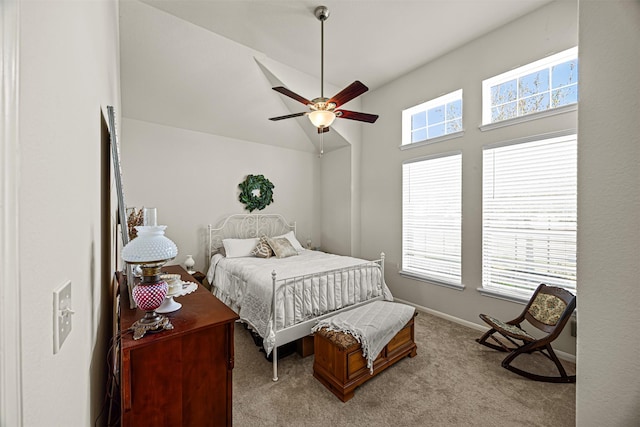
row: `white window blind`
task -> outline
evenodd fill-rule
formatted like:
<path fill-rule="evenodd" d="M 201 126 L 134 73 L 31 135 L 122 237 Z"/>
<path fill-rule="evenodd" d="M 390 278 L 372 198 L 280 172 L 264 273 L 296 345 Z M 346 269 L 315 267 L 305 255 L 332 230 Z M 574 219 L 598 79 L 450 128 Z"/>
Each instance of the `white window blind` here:
<path fill-rule="evenodd" d="M 540 283 L 562 287 L 576 293 L 577 167 L 577 135 L 565 136 L 492 148 L 483 149 L 483 288 L 500 293 L 530 296 Z"/>
<path fill-rule="evenodd" d="M 402 273 L 454 285 L 461 285 L 461 176 L 462 156 L 460 152 L 439 157 L 403 163 L 403 232 Z"/>

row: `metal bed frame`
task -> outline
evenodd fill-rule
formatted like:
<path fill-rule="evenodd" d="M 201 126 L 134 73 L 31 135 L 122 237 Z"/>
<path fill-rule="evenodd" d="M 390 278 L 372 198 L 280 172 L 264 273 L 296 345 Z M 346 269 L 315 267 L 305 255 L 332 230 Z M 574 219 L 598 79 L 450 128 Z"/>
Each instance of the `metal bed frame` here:
<path fill-rule="evenodd" d="M 305 275 L 278 279 L 275 269 L 271 274 L 273 289 L 271 307 L 271 320 L 275 335 L 274 347 L 272 351 L 273 381 L 278 381 L 277 368 L 278 364 L 277 347 L 309 335 L 313 326 L 320 320 L 374 301 L 383 299 L 384 273 L 384 252 L 379 259 L 374 261 L 363 260 L 362 264 Z M 313 282 L 324 283 L 325 289 L 329 286 L 329 277 L 334 276 L 333 285 L 335 289 L 335 278 L 339 276 L 347 280 L 346 287 L 355 286 L 351 281 L 356 275 L 369 274 L 368 279 L 374 279 L 374 269 L 380 269 L 379 281 L 375 283 L 375 287 L 380 291 L 380 295 L 371 299 L 363 300 L 336 310 L 312 316 L 305 315 L 301 318 L 296 318 L 295 297 L 293 301 L 294 309 L 293 319 L 282 318 L 283 325 L 287 325 L 287 319 L 294 323 L 279 329 L 276 321 L 277 303 L 281 295 L 283 302 L 287 295 L 295 295 L 301 288 L 303 295 L 307 288 L 313 294 Z M 222 240 L 226 238 L 255 238 L 265 235 L 270 237 L 284 234 L 290 231 L 296 231 L 296 224 L 287 222 L 281 214 L 233 214 L 224 219 L 218 227 L 208 226 L 206 254 L 207 270 L 213 253 L 222 246 Z M 335 300 L 336 292 L 334 293 L 333 307 L 343 304 Z M 306 307 L 313 311 L 313 307 L 307 307 L 302 299 L 303 314 Z M 282 311 L 286 317 L 286 310 Z M 212 292 L 215 285 L 212 283 Z"/>

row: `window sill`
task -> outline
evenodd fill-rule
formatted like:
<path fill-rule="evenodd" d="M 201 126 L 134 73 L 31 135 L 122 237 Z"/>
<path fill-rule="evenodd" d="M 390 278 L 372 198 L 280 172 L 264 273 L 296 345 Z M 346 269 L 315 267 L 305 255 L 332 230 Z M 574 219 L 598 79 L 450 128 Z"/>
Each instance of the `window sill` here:
<path fill-rule="evenodd" d="M 528 114 L 528 115 L 505 120 L 494 123 L 480 125 L 479 128 L 482 131 L 489 131 L 495 129 L 514 125 L 543 118 L 575 111 L 577 111 L 577 103 L 536 113 Z"/>
<path fill-rule="evenodd" d="M 400 150 L 403 150 L 420 147 L 431 144 L 441 142 L 452 139 L 459 138 L 464 136 L 464 130 L 457 132 L 425 140 L 413 143 L 408 144 L 404 144 L 400 146 Z"/>
<path fill-rule="evenodd" d="M 461 284 L 456 284 L 442 281 L 424 276 L 417 275 L 417 274 L 404 271 L 401 270 L 397 273 L 406 278 L 407 278 L 423 282 L 438 286 L 446 287 L 460 291 L 462 291 L 465 289 L 465 285 Z"/>
<path fill-rule="evenodd" d="M 527 304 L 531 298 L 533 291 L 530 295 L 515 293 L 510 293 L 506 292 L 482 288 L 477 288 L 477 291 L 481 293 L 481 295 L 485 296 L 517 303 L 522 304 Z"/>

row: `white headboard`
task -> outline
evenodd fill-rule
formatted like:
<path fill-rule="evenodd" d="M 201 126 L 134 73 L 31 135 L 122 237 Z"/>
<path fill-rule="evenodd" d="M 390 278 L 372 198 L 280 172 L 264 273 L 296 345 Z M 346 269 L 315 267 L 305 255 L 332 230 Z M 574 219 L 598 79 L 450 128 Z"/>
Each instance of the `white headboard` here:
<path fill-rule="evenodd" d="M 219 222 L 217 228 L 210 224 L 208 226 L 208 238 L 206 250 L 207 264 L 215 251 L 222 246 L 222 240 L 226 238 L 255 238 L 264 235 L 271 237 L 285 234 L 290 231 L 296 232 L 296 223 L 289 223 L 281 214 L 232 214 Z"/>

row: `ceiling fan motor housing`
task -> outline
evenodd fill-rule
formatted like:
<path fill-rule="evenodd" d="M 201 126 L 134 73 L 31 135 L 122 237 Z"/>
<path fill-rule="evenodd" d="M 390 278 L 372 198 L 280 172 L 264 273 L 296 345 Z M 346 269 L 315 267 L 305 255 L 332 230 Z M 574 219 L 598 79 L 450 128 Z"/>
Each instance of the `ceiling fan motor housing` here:
<path fill-rule="evenodd" d="M 311 108 L 315 110 L 320 110 L 333 111 L 337 106 L 334 102 L 329 102 L 328 103 L 329 99 L 324 97 L 320 97 L 312 100 L 313 105 L 310 105 Z"/>

